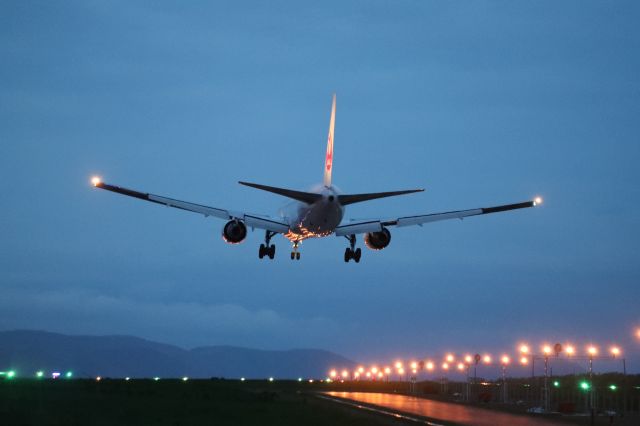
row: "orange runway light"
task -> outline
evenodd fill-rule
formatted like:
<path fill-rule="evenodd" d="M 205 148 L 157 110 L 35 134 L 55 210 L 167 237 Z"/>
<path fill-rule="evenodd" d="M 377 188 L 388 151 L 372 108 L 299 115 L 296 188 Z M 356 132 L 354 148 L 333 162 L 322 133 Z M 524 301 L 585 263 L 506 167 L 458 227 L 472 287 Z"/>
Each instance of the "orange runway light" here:
<path fill-rule="evenodd" d="M 470 355 L 465 355 L 464 359 L 465 363 L 470 364 L 473 362 L 473 357 Z"/>
<path fill-rule="evenodd" d="M 594 356 L 598 354 L 598 349 L 594 346 L 592 345 L 587 348 L 587 351 L 590 356 Z"/>
<path fill-rule="evenodd" d="M 489 355 L 485 355 L 483 358 L 483 362 L 486 364 L 490 364 L 492 360 L 491 356 Z"/>
<path fill-rule="evenodd" d="M 527 365 L 528 363 L 528 358 L 524 356 L 520 358 L 520 363 L 523 365 Z"/>
<path fill-rule="evenodd" d="M 395 367 L 396 369 L 400 369 L 403 368 L 403 363 L 399 361 L 395 363 Z"/>
<path fill-rule="evenodd" d="M 434 365 L 433 362 L 429 361 L 426 364 L 426 369 L 430 371 L 434 369 Z"/>
<path fill-rule="evenodd" d="M 568 356 L 576 355 L 575 354 L 575 350 L 574 346 L 570 345 L 566 345 L 565 352 Z"/>
<path fill-rule="evenodd" d="M 446 356 L 446 360 L 449 364 L 450 363 L 454 362 L 455 358 L 453 354 L 447 354 Z"/>
<path fill-rule="evenodd" d="M 619 347 L 615 346 L 610 349 L 610 350 L 613 356 L 615 357 L 619 355 L 620 355 L 621 351 Z"/>
<path fill-rule="evenodd" d="M 510 357 L 506 355 L 503 355 L 501 358 L 501 363 L 504 365 L 506 365 L 510 363 Z"/>
<path fill-rule="evenodd" d="M 528 354 L 530 351 L 530 349 L 528 345 L 524 344 L 522 344 L 519 349 L 521 353 L 526 354 Z"/>
<path fill-rule="evenodd" d="M 544 345 L 542 349 L 543 353 L 546 355 L 550 355 L 552 353 L 552 349 L 550 345 Z"/>
<path fill-rule="evenodd" d="M 463 371 L 465 367 L 465 364 L 463 363 L 458 363 L 457 368 L 459 369 L 457 370 Z"/>

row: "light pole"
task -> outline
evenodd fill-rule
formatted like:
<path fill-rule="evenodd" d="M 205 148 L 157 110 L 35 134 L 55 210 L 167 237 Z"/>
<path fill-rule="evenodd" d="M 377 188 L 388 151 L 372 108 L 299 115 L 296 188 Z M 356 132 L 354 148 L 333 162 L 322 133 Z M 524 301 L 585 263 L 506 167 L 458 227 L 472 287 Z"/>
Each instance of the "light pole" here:
<path fill-rule="evenodd" d="M 588 347 L 587 351 L 589 355 L 589 372 L 590 390 L 589 388 L 590 396 L 589 400 L 590 410 L 590 424 L 593 425 L 595 418 L 594 419 L 595 413 L 595 392 L 593 380 L 593 358 L 597 355 L 598 351 L 595 346 L 592 345 Z"/>
<path fill-rule="evenodd" d="M 550 407 L 549 390 L 548 383 L 548 366 L 549 356 L 552 350 L 549 345 L 544 345 L 542 350 L 544 355 L 544 376 L 543 399 L 543 407 L 546 413 L 548 412 Z"/>
<path fill-rule="evenodd" d="M 507 404 L 508 400 L 507 384 L 506 379 L 506 370 L 508 363 L 509 365 L 510 360 L 509 356 L 505 355 L 504 354 L 501 358 L 502 374 L 502 383 L 503 403 Z"/>
<path fill-rule="evenodd" d="M 471 355 L 466 355 L 464 359 L 464 363 L 466 366 L 466 387 L 465 398 L 466 402 L 470 402 L 470 368 L 471 364 L 473 361 L 473 359 Z"/>

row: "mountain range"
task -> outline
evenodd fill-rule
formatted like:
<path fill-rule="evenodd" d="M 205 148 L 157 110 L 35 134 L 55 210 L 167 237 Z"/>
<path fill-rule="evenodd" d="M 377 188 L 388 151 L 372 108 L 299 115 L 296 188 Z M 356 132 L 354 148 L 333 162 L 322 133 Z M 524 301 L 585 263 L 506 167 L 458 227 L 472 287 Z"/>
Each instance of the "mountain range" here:
<path fill-rule="evenodd" d="M 49 374 L 53 371 L 65 372 L 72 371 L 75 377 L 127 377 L 138 378 L 151 377 L 234 378 L 264 378 L 271 377 L 285 379 L 326 377 L 329 368 L 353 368 L 356 363 L 340 355 L 320 349 L 297 349 L 278 351 L 253 349 L 228 346 L 206 346 L 188 350 L 177 346 L 147 340 L 137 337 L 116 335 L 98 336 L 67 335 L 42 331 L 15 330 L 0 332 L 0 370 L 15 370 L 19 376 L 30 376 L 41 370 Z"/>

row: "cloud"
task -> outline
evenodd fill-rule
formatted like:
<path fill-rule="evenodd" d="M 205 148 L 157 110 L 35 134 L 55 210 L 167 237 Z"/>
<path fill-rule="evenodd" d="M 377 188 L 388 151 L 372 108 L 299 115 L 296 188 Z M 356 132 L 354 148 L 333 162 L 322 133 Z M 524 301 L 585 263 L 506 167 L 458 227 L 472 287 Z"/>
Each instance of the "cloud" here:
<path fill-rule="evenodd" d="M 191 302 L 159 302 L 115 297 L 85 292 L 55 291 L 37 292 L 17 289 L 8 291 L 0 301 L 1 323 L 3 329 L 24 328 L 79 334 L 127 334 L 185 346 L 212 345 L 220 344 L 257 347 L 271 349 L 287 349 L 297 347 L 320 347 L 341 331 L 337 324 L 331 320 L 323 317 L 301 318 L 286 317 L 271 309 L 261 309 L 251 310 L 237 304 L 210 304 Z"/>

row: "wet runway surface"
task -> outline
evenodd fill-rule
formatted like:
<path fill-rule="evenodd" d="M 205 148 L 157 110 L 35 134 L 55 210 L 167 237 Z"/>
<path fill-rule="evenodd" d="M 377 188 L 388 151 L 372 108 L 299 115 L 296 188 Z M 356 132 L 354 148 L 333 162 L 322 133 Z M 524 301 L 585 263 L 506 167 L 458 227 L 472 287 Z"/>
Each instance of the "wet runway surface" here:
<path fill-rule="evenodd" d="M 435 423 L 440 421 L 462 425 L 493 426 L 500 425 L 525 426 L 551 426 L 566 425 L 566 423 L 556 422 L 551 420 L 507 413 L 480 408 L 413 397 L 402 395 L 379 393 L 351 392 L 324 392 L 325 395 L 334 397 L 343 398 L 362 403 L 375 405 L 383 408 L 387 411 L 393 412 L 397 411 L 424 417 L 431 419 Z"/>

